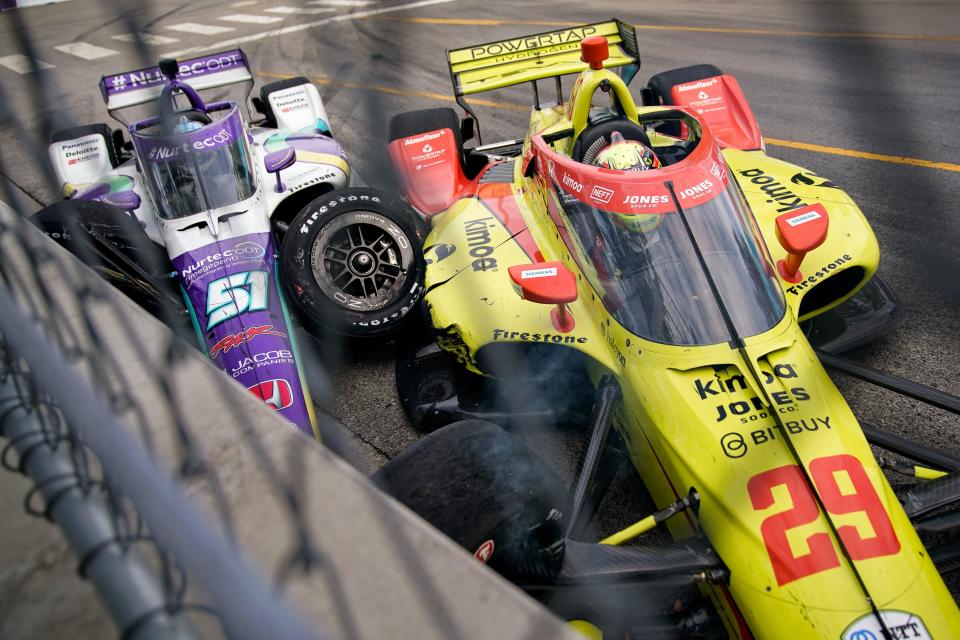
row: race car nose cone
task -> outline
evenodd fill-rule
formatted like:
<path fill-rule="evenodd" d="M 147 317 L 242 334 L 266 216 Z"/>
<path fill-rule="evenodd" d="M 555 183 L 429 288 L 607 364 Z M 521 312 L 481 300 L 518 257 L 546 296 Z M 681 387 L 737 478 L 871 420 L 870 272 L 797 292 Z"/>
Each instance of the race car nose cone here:
<path fill-rule="evenodd" d="M 581 41 L 581 60 L 588 63 L 591 69 L 599 70 L 603 68 L 603 63 L 609 56 L 608 43 L 606 38 L 602 36 L 591 36 Z"/>

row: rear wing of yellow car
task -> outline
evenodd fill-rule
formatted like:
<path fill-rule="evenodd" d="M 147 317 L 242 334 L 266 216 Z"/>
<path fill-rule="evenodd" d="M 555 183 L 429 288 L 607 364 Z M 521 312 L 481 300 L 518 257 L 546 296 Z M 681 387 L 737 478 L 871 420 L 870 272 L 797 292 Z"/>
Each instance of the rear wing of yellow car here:
<path fill-rule="evenodd" d="M 604 64 L 604 68 L 615 68 L 627 84 L 639 70 L 640 62 L 635 28 L 616 18 L 603 22 L 594 23 L 456 49 L 447 50 L 447 59 L 457 103 L 470 115 L 475 117 L 463 96 L 507 87 L 527 82 L 532 83 L 536 108 L 540 108 L 537 81 L 549 78 L 556 78 L 557 102 L 562 103 L 561 76 L 583 71 L 588 65 L 580 60 L 580 41 L 591 36 L 605 36 L 608 42 L 610 55 Z"/>

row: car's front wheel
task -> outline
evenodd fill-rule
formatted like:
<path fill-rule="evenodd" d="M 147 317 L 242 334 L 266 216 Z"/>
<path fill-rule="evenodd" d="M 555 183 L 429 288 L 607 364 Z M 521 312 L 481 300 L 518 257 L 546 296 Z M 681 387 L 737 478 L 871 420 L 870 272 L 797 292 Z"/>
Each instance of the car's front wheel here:
<path fill-rule="evenodd" d="M 373 477 L 374 483 L 432 524 L 481 560 L 508 577 L 516 579 L 542 574 L 551 560 L 546 550 L 562 536 L 561 516 L 568 499 L 566 489 L 553 471 L 518 438 L 492 423 L 478 420 L 466 420 L 450 424 L 422 438 L 381 468 Z"/>
<path fill-rule="evenodd" d="M 395 332 L 417 315 L 416 308 L 422 299 L 425 266 L 421 246 L 424 235 L 423 223 L 398 197 L 374 189 L 352 187 L 326 194 L 307 204 L 293 220 L 283 240 L 281 251 L 281 267 L 292 298 L 310 322 L 318 327 L 353 337 L 381 337 Z"/>

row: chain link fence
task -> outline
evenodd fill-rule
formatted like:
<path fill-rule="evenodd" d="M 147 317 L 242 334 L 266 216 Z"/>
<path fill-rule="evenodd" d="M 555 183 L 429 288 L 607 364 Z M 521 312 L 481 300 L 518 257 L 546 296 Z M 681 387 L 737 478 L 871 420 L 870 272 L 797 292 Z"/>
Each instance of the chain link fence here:
<path fill-rule="evenodd" d="M 118 258 L 77 228 L 70 255 L 34 229 L 27 219 L 31 209 L 15 186 L 4 180 L 0 199 L 14 205 L 0 208 L 0 427 L 5 469 L 26 475 L 33 485 L 23 503 L 28 514 L 57 523 L 76 556 L 79 575 L 93 584 L 122 638 L 310 638 L 366 636 L 356 611 L 359 596 L 371 593 L 372 584 L 344 585 L 342 568 L 365 554 L 373 563 L 383 553 L 397 561 L 381 563 L 386 583 L 404 581 L 408 626 L 438 637 L 463 637 L 472 624 L 451 610 L 419 556 L 424 538 L 434 547 L 439 543 L 406 516 L 391 513 L 365 484 L 271 412 L 262 403 L 194 352 L 195 336 L 168 330 L 185 326 L 181 304 L 152 310 L 166 328 L 102 281 L 82 263 L 108 274 Z M 50 193 L 57 191 L 44 146 L 54 131 L 76 125 L 63 110 L 38 107 L 57 103 L 59 76 L 42 72 L 30 26 L 21 11 L 6 12 L 20 51 L 30 64 L 29 88 L 41 122 L 27 122 L 12 109 L 11 86 L 0 84 L 0 127 L 6 138 L 20 140 L 19 154 L 45 178 Z M 140 2 L 102 3 L 136 39 L 137 58 L 129 67 L 154 65 L 157 57 L 140 35 L 146 30 Z M 373 520 L 361 535 L 344 525 L 320 539 L 317 524 L 348 502 Z M 314 398 L 329 398 L 328 377 L 307 352 L 305 358 Z M 338 433 L 322 415 L 318 418 L 327 448 L 338 448 Z M 333 559 L 324 544 L 341 548 L 352 535 L 356 540 L 351 550 Z M 339 499 L 315 492 L 324 483 L 336 483 Z M 539 623 L 555 638 L 555 621 L 545 617 Z M 318 456 L 325 457 L 326 472 L 317 470 Z M 291 603 L 315 618 L 308 623 Z M 441 543 L 440 559 L 454 551 Z M 497 598 L 515 598 L 511 590 Z"/>

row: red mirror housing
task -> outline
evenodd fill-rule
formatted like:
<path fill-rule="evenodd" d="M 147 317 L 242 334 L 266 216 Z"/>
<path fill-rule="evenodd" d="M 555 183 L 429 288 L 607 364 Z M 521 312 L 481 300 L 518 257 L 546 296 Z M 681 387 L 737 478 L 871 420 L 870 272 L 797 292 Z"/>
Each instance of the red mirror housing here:
<path fill-rule="evenodd" d="M 576 277 L 562 262 L 554 261 L 511 266 L 508 270 L 516 291 L 525 300 L 542 304 L 556 304 L 557 306 L 551 313 L 551 318 L 556 329 L 562 332 L 570 332 L 576 324 L 566 305 L 576 300 L 578 296 Z"/>
<path fill-rule="evenodd" d="M 799 282 L 803 277 L 799 270 L 802 261 L 806 254 L 820 246 L 826 239 L 829 226 L 829 216 L 822 204 L 814 204 L 779 215 L 776 219 L 776 234 L 781 245 L 788 253 L 787 257 L 777 262 L 778 272 L 783 279 L 789 282 Z"/>

